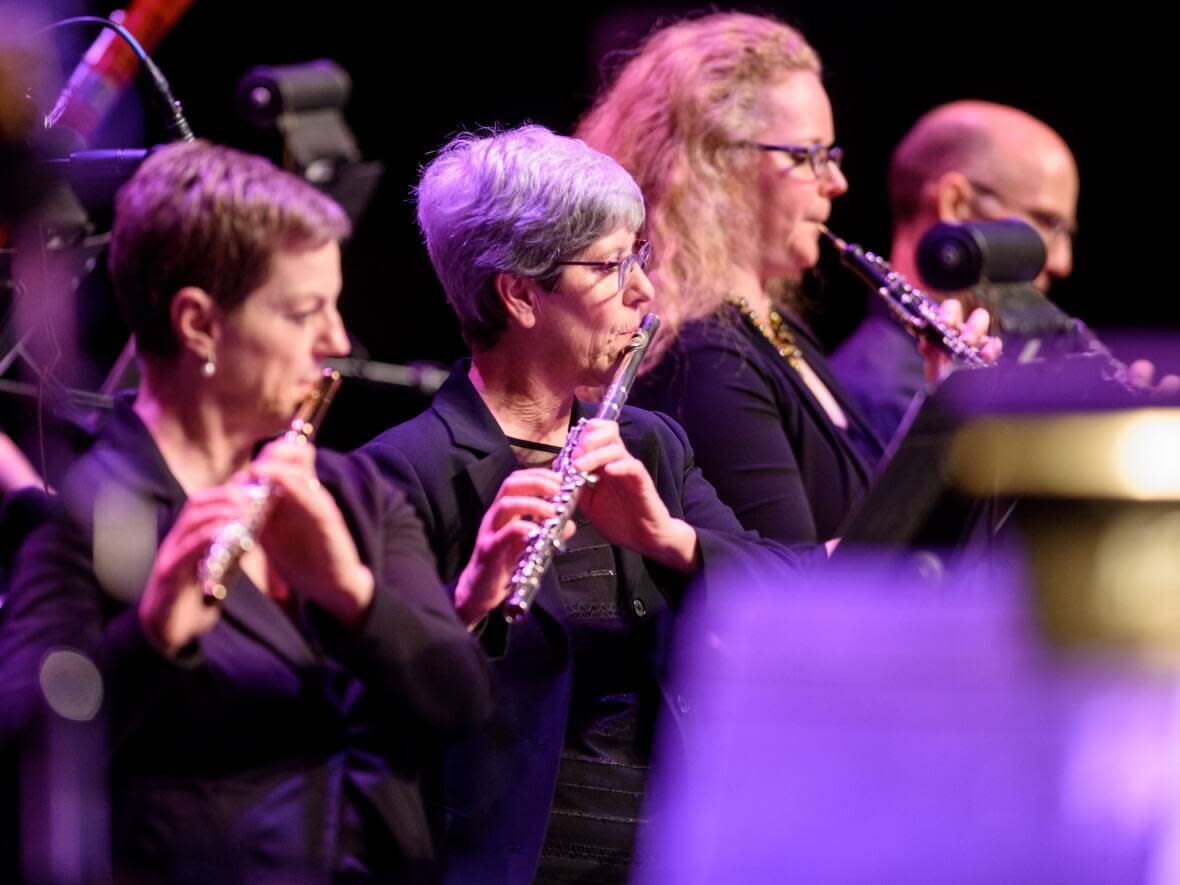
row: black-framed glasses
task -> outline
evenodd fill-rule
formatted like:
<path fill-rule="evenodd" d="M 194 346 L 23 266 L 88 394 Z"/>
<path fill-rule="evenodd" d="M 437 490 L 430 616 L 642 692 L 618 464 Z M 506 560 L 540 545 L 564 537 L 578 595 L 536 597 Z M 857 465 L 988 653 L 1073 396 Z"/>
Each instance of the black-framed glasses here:
<path fill-rule="evenodd" d="M 770 144 L 754 142 L 742 142 L 744 146 L 752 147 L 763 151 L 784 153 L 791 157 L 797 165 L 807 161 L 817 179 L 825 178 L 831 175 L 833 170 L 841 167 L 845 151 L 837 145 L 817 145 Z"/>
<path fill-rule="evenodd" d="M 1026 218 L 1044 234 L 1047 234 L 1046 239 L 1051 242 L 1060 238 L 1072 240 L 1077 236 L 1077 226 L 1060 215 L 1044 210 L 1028 207 L 1012 201 L 997 190 L 986 184 L 974 180 L 967 179 L 972 188 L 982 196 L 986 197 Z"/>
<path fill-rule="evenodd" d="M 642 240 L 637 243 L 634 252 L 618 260 L 602 261 L 570 260 L 553 262 L 558 266 L 582 266 L 594 268 L 606 273 L 618 268 L 618 287 L 620 291 L 624 289 L 630 269 L 635 266 L 646 272 L 650 262 L 652 251 L 651 242 Z"/>

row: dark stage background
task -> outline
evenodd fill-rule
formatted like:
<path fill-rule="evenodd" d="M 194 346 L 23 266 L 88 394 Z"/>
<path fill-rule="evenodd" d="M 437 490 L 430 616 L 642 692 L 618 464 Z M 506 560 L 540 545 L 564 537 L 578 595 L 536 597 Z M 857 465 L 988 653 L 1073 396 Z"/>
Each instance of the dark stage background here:
<path fill-rule="evenodd" d="M 635 44 L 656 22 L 700 7 L 671 5 L 577 4 L 524 8 L 427 4 L 395 10 L 392 4 L 343 1 L 316 4 L 198 0 L 155 53 L 198 136 L 278 156 L 277 141 L 259 135 L 234 116 L 233 86 L 255 64 L 286 64 L 330 57 L 352 73 L 354 91 L 346 115 L 366 158 L 385 163 L 385 177 L 347 252 L 343 313 L 361 351 L 375 359 L 401 363 L 424 360 L 449 365 L 464 349 L 416 232 L 409 194 L 420 164 L 451 134 L 462 128 L 530 120 L 567 133 L 599 87 L 608 57 Z M 1173 293 L 1171 135 L 1174 100 L 1163 100 L 1166 28 L 1144 8 L 1124 4 L 1092 15 L 1036 3 L 965 3 L 895 7 L 886 4 L 826 3 L 734 7 L 776 14 L 801 28 L 822 55 L 852 190 L 834 206 L 832 229 L 877 251 L 889 250 L 883 175 L 891 148 L 922 111 L 949 99 L 979 97 L 1017 105 L 1047 121 L 1071 143 L 1080 165 L 1082 188 L 1074 277 L 1054 288 L 1057 302 L 1120 341 L 1119 329 L 1142 328 L 1173 338 L 1180 322 Z M 328 437 L 338 445 L 353 443 L 422 407 L 421 398 L 354 384 Z M 864 291 L 829 259 L 820 268 L 822 283 L 814 321 L 824 341 L 833 346 L 855 325 L 864 308 Z M 130 147 L 159 137 L 134 95 L 123 101 L 100 146 Z M 58 40 L 66 71 L 94 36 L 83 29 Z M 108 7 L 84 2 L 55 2 L 54 14 L 105 13 Z M 106 350 L 118 350 L 118 324 L 104 306 L 90 311 L 106 318 Z"/>

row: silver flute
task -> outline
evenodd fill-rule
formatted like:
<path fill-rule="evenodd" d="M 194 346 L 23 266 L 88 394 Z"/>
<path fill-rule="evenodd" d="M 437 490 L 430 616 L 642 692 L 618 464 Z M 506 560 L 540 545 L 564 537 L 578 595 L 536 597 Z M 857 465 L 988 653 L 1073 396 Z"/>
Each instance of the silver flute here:
<path fill-rule="evenodd" d="M 571 430 L 553 467 L 561 476 L 560 490 L 551 501 L 556 512 L 532 531 L 527 545 L 508 584 L 509 594 L 502 607 L 504 618 L 510 623 L 516 622 L 527 614 L 540 588 L 542 579 L 549 568 L 555 554 L 563 549 L 562 533 L 574 513 L 583 487 L 594 482 L 596 478 L 580 471 L 573 464 L 573 455 L 588 419 L 582 418 Z M 595 418 L 616 421 L 629 393 L 644 355 L 659 328 L 660 317 L 648 313 L 624 350 L 622 361 L 595 414 Z"/>
<path fill-rule="evenodd" d="M 204 601 L 208 605 L 215 605 L 226 599 L 228 586 L 238 571 L 241 557 L 255 546 L 256 539 L 272 509 L 274 489 L 269 481 L 261 480 L 247 484 L 245 490 L 249 503 L 247 514 L 242 519 L 229 522 L 219 531 L 206 554 L 199 562 L 197 571 Z M 303 402 L 285 435 L 286 441 L 302 444 L 311 443 L 340 384 L 340 373 L 332 369 L 324 369 L 315 391 Z"/>
<path fill-rule="evenodd" d="M 988 365 L 979 348 L 964 340 L 957 329 L 947 324 L 941 319 L 938 302 L 927 293 L 914 287 L 883 258 L 856 245 L 848 243 L 821 225 L 820 230 L 832 243 L 838 251 L 842 263 L 869 285 L 889 306 L 893 315 L 911 335 L 926 339 L 942 349 L 958 364 L 970 367 L 983 367 Z"/>

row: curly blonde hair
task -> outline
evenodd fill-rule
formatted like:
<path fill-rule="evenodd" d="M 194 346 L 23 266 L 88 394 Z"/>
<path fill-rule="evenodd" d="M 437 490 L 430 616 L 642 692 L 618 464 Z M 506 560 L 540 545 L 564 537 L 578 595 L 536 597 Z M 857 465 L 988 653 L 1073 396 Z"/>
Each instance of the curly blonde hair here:
<path fill-rule="evenodd" d="M 757 158 L 753 152 L 732 150 L 733 144 L 751 139 L 769 122 L 768 89 L 795 72 L 821 73 L 820 57 L 797 30 L 773 18 L 740 13 L 717 13 L 678 22 L 652 33 L 578 124 L 576 136 L 616 159 L 636 179 L 647 201 L 647 237 L 653 242 L 655 261 L 652 275 L 665 332 L 653 346 L 664 351 L 684 323 L 714 313 L 723 302 L 729 270 L 737 261 L 749 260 L 757 244 L 756 207 Z"/>

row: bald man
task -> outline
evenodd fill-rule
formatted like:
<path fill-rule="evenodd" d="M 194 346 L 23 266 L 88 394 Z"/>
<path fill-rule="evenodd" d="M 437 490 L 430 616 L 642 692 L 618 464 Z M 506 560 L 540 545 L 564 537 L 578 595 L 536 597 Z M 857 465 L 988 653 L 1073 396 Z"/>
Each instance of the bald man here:
<path fill-rule="evenodd" d="M 1016 108 L 982 101 L 958 101 L 935 108 L 919 119 L 895 149 L 889 168 L 888 181 L 894 235 L 890 262 L 902 275 L 938 298 L 945 294 L 929 288 L 918 272 L 915 252 L 923 234 L 936 223 L 1017 218 L 1033 226 L 1045 241 L 1047 262 L 1033 284 L 1044 294 L 1054 281 L 1072 273 L 1072 238 L 1075 230 L 1079 183 L 1076 163 L 1065 141 L 1045 123 Z M 843 385 L 855 398 L 882 439 L 891 440 L 913 398 L 925 387 L 921 361 L 912 338 L 881 311 L 870 310 L 870 315 L 833 355 L 832 364 Z"/>
<path fill-rule="evenodd" d="M 919 238 L 935 223 L 1017 218 L 1035 227 L 1045 243 L 1048 260 L 1033 284 L 1045 294 L 1054 280 L 1066 278 L 1072 271 L 1072 237 L 1075 231 L 1079 183 L 1076 162 L 1064 140 L 1045 123 L 1016 108 L 982 101 L 960 101 L 938 107 L 921 117 L 896 148 L 889 169 L 889 190 L 894 236 L 891 260 L 896 268 L 911 279 L 918 280 L 914 258 Z"/>

